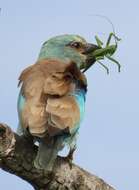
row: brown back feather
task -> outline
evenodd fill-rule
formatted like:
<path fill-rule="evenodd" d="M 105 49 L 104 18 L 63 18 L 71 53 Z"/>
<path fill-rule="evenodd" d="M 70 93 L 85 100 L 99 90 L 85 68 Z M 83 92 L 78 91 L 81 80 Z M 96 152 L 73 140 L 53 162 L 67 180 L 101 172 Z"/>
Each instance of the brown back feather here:
<path fill-rule="evenodd" d="M 26 97 L 26 102 L 22 114 L 22 121 L 24 125 L 23 128 L 29 127 L 30 133 L 38 135 L 43 134 L 47 129 L 47 125 L 48 115 L 52 114 L 53 122 L 57 122 L 58 126 L 62 121 L 63 123 L 62 130 L 67 127 L 72 128 L 77 121 L 79 117 L 79 112 L 78 108 L 74 102 L 74 100 L 71 104 L 75 110 L 71 113 L 70 104 L 69 104 L 71 97 L 66 97 L 66 103 L 65 99 L 59 100 L 61 105 L 68 105 L 68 108 L 62 109 L 59 110 L 55 105 L 51 106 L 56 109 L 56 113 L 52 113 L 49 109 L 46 112 L 47 100 L 50 96 L 54 98 L 57 95 L 62 97 L 66 95 L 70 92 L 75 90 L 76 86 L 74 80 L 78 80 L 81 86 L 86 86 L 86 81 L 84 76 L 77 67 L 75 63 L 66 61 L 67 63 L 56 60 L 47 59 L 38 62 L 35 64 L 25 69 L 21 74 L 19 78 L 19 85 L 22 84 L 22 94 Z M 58 114 L 57 116 L 58 112 L 63 115 L 62 119 Z M 59 130 L 61 129 L 57 126 Z M 66 113 L 70 116 L 66 115 Z"/>

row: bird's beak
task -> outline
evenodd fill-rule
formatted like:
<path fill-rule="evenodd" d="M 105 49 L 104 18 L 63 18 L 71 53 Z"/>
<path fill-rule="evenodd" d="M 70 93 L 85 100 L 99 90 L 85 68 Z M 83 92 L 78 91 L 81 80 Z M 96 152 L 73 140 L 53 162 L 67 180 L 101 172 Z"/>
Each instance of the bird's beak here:
<path fill-rule="evenodd" d="M 81 69 L 83 69 L 83 73 L 84 72 L 90 68 L 96 61 L 95 57 L 93 56 L 93 52 L 98 49 L 100 48 L 97 46 L 97 45 L 89 43 L 88 42 L 84 50 L 83 54 L 86 55 L 86 59 L 85 63 Z"/>
<path fill-rule="evenodd" d="M 89 43 L 87 43 L 87 45 L 85 47 L 83 54 L 89 54 L 94 52 L 92 51 L 98 50 L 96 49 L 100 49 L 99 48 L 97 45 Z"/>

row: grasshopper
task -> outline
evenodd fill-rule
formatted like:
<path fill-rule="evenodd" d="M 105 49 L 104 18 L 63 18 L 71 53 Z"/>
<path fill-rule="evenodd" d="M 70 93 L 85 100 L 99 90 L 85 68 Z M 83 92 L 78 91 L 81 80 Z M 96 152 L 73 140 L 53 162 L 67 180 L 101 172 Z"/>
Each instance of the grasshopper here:
<path fill-rule="evenodd" d="M 105 68 L 107 72 L 107 74 L 109 74 L 109 70 L 108 67 L 103 64 L 100 60 L 104 60 L 106 58 L 118 65 L 118 70 L 120 73 L 121 66 L 119 62 L 112 57 L 116 51 L 118 46 L 118 43 L 121 39 L 116 36 L 115 33 L 114 27 L 112 23 L 107 17 L 103 16 L 100 17 L 104 17 L 112 26 L 113 30 L 114 31 L 110 33 L 107 40 L 105 47 L 103 47 L 103 43 L 96 34 L 95 38 L 98 48 L 95 50 L 90 54 L 90 58 L 94 58 L 95 61 L 91 64 L 95 64 L 93 63 L 97 62 Z M 83 72 L 84 72 L 89 69 L 91 65 L 86 65 L 86 67 Z M 113 36 L 115 43 L 116 44 L 111 44 L 111 40 Z"/>

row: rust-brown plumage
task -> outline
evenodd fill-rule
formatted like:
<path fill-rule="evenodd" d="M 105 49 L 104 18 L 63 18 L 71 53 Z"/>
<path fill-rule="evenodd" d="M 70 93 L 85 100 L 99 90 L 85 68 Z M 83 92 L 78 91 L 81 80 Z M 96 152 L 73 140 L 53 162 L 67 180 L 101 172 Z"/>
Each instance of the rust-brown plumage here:
<path fill-rule="evenodd" d="M 62 132 L 60 131 L 67 130 L 69 133 L 75 125 L 79 119 L 80 115 L 78 106 L 75 100 L 72 96 L 69 96 L 69 94 L 75 91 L 76 85 L 75 81 L 78 81 L 81 86 L 85 86 L 86 84 L 85 76 L 84 76 L 73 62 L 66 61 L 67 63 L 56 60 L 51 60 L 47 59 L 38 62 L 35 64 L 25 69 L 21 74 L 19 78 L 19 84 L 23 83 L 22 84 L 21 92 L 24 97 L 26 101 L 23 109 L 21 115 L 21 122 L 24 129 L 28 129 L 30 133 L 34 136 L 43 136 L 47 133 L 52 136 Z"/>

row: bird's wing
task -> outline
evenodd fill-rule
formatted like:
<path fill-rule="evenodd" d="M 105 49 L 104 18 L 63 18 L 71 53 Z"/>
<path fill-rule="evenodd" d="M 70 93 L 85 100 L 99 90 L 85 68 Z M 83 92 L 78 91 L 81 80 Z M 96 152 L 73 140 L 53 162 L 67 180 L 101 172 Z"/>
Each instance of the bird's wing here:
<path fill-rule="evenodd" d="M 22 121 L 22 125 L 25 130 L 28 126 L 31 134 L 36 135 L 43 134 L 47 130 L 47 126 L 48 120 L 52 120 L 54 124 L 56 123 L 58 129 L 62 128 L 62 130 L 67 128 L 67 127 L 71 130 L 75 124 L 79 119 L 79 110 L 78 106 L 74 97 L 67 96 L 66 95 L 75 90 L 76 86 L 75 81 L 79 81 L 80 85 L 86 85 L 84 75 L 78 70 L 76 65 L 72 62 L 63 63 L 63 62 L 55 60 L 43 60 L 29 67 L 22 72 L 19 78 L 19 84 L 22 84 L 21 90 L 21 94 L 25 100 L 20 116 Z M 60 99 L 55 98 L 56 95 L 61 96 L 66 96 L 64 97 Z M 52 98 L 47 99 L 50 95 Z M 72 110 L 74 113 L 71 114 Z"/>

